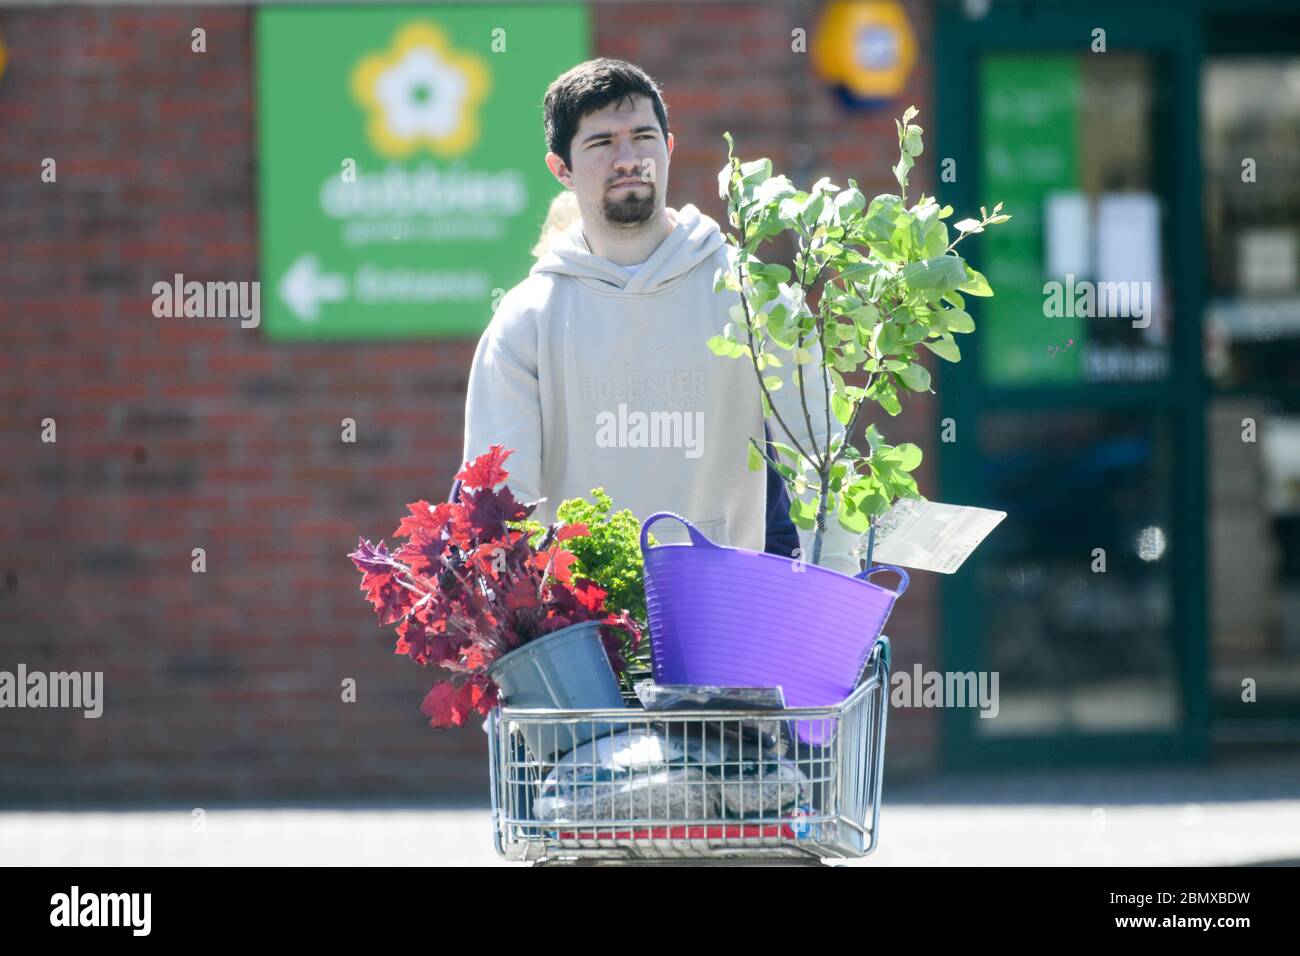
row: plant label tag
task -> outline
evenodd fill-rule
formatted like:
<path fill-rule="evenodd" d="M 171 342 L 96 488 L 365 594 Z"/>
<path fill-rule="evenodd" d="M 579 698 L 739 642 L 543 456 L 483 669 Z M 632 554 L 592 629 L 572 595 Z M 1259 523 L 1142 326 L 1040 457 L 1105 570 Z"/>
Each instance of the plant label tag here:
<path fill-rule="evenodd" d="M 956 571 L 983 540 L 1006 516 L 1006 512 L 906 498 L 902 498 L 877 523 L 873 562 L 899 565 L 904 567 L 950 574 Z"/>

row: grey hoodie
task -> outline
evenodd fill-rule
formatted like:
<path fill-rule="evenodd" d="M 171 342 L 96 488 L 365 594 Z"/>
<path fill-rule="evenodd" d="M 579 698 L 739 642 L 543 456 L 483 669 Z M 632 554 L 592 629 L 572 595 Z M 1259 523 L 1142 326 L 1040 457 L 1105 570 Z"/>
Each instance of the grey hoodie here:
<path fill-rule="evenodd" d="M 496 443 L 515 450 L 505 463 L 510 488 L 521 501 L 546 497 L 533 516 L 543 523 L 552 522 L 559 503 L 603 485 L 617 509 L 628 508 L 642 521 L 654 511 L 669 510 L 688 518 L 714 543 L 764 551 L 767 473 L 747 469 L 747 448 L 751 437 L 762 447 L 765 434 L 758 386 L 750 360 L 716 357 L 704 343 L 722 331 L 740 297 L 732 291 L 713 292 L 715 273 L 728 267 L 725 240 L 716 222 L 689 203 L 679 211 L 668 209 L 675 228 L 631 278 L 617 265 L 591 252 L 578 219 L 533 266 L 528 277 L 504 295 L 477 346 L 469 379 L 463 460 L 470 461 Z M 820 565 L 855 574 L 860 562 L 849 552 L 858 538 L 829 519 Z M 784 381 L 773 397 L 777 410 L 803 443 L 808 434 L 788 363 L 764 374 L 780 374 Z M 651 529 L 661 544 L 687 541 L 682 525 L 664 518 Z M 809 410 L 824 409 L 823 392 L 808 378 Z M 824 411 L 810 415 L 818 444 L 824 444 Z M 799 531 L 805 561 L 811 559 L 811 532 Z M 832 434 L 842 434 L 843 428 L 831 417 Z M 786 438 L 774 422 L 772 432 L 778 441 Z"/>

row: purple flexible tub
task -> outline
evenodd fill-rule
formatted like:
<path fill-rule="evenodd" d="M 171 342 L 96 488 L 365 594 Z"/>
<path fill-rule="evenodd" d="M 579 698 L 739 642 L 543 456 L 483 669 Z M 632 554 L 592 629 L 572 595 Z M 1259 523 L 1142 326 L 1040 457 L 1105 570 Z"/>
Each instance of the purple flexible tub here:
<path fill-rule="evenodd" d="M 643 556 L 654 678 L 657 683 L 750 687 L 782 687 L 787 707 L 814 707 L 838 704 L 854 690 L 896 599 L 906 591 L 909 575 L 901 568 L 880 564 L 855 576 L 769 554 L 716 545 L 687 520 L 671 512 L 657 512 L 643 521 L 640 544 Z M 647 547 L 650 525 L 667 516 L 686 526 L 692 543 Z M 820 747 L 831 734 L 824 721 L 801 721 L 797 735 L 806 742 Z M 866 579 L 886 569 L 900 575 L 900 586 L 893 592 Z"/>

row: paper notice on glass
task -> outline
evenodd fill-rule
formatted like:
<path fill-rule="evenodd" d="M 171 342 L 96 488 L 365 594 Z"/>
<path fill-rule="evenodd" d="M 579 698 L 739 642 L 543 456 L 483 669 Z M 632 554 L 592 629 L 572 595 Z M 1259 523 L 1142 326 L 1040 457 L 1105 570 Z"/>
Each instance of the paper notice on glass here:
<path fill-rule="evenodd" d="M 1046 277 L 1059 282 L 1067 282 L 1070 275 L 1076 280 L 1090 280 L 1092 276 L 1092 247 L 1091 214 L 1088 196 L 1079 192 L 1056 192 L 1047 197 L 1044 203 L 1046 248 Z"/>
<path fill-rule="evenodd" d="M 1165 344 L 1165 317 L 1158 312 L 1162 297 L 1161 279 L 1160 210 L 1158 198 L 1148 193 L 1116 193 L 1103 195 L 1098 202 L 1096 315 L 1105 318 L 1128 318 L 1133 328 L 1142 329 L 1143 340 L 1154 345 Z"/>
<path fill-rule="evenodd" d="M 1006 516 L 1006 512 L 904 498 L 878 521 L 872 563 L 894 564 L 909 568 L 947 573 L 954 573 L 982 541 Z"/>

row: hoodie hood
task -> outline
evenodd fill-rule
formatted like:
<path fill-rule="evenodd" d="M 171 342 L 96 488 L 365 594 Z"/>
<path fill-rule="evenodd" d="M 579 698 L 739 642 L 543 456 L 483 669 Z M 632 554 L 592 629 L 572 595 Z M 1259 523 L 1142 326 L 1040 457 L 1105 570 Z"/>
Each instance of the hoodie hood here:
<path fill-rule="evenodd" d="M 531 267 L 530 274 L 548 273 L 573 277 L 583 285 L 603 293 L 632 295 L 657 293 L 675 284 L 726 243 L 716 222 L 691 203 L 675 211 L 676 226 L 633 276 L 629 277 L 618 265 L 592 252 L 585 239 L 581 219 L 577 220 L 551 244 L 551 248 Z"/>

